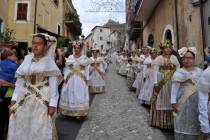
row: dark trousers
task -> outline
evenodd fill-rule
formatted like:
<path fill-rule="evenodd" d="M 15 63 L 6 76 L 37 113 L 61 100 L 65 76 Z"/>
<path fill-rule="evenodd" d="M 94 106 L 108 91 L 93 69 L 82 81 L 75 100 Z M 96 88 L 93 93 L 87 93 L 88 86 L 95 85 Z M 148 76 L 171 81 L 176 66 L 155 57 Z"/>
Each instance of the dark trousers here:
<path fill-rule="evenodd" d="M 11 98 L 2 98 L 2 101 L 0 103 L 0 140 L 5 140 L 5 139 L 7 135 L 8 130 L 9 118 L 9 106 L 11 102 Z M 3 93 L 4 95 L 6 94 L 2 92 L 4 91 L 0 91 L 2 95 Z"/>

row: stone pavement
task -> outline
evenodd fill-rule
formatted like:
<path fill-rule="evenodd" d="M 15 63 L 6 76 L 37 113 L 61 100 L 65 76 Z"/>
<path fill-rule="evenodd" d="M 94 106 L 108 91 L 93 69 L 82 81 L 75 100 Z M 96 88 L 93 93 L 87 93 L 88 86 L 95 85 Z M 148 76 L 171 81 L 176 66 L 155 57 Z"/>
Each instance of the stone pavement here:
<path fill-rule="evenodd" d="M 164 132 L 158 129 L 153 128 L 148 126 L 147 122 L 149 111 L 145 108 L 140 105 L 138 100 L 133 93 L 129 92 L 127 87 L 125 78 L 122 77 L 116 74 L 112 65 L 106 77 L 107 79 L 107 88 L 105 94 L 100 94 L 95 96 L 93 102 L 91 106 L 90 112 L 87 120 L 83 123 L 77 136 L 77 140 L 173 140 L 173 133 Z"/>

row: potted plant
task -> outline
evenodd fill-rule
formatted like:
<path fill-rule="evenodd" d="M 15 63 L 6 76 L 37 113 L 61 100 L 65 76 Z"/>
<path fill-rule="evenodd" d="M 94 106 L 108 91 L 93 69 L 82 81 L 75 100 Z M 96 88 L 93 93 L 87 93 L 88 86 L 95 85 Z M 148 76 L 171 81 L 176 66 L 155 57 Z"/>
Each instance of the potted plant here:
<path fill-rule="evenodd" d="M 14 38 L 15 33 L 14 30 L 10 29 L 11 28 L 6 27 L 4 31 L 5 32 L 0 33 L 0 48 L 5 47 L 10 47 L 16 45 L 15 40 L 15 36 Z"/>

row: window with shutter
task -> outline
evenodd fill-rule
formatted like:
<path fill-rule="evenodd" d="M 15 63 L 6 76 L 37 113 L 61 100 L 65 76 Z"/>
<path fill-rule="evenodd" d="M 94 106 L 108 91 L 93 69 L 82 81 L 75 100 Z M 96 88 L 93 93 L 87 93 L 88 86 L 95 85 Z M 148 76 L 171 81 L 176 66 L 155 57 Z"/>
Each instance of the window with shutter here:
<path fill-rule="evenodd" d="M 26 3 L 18 3 L 17 8 L 17 19 L 15 20 L 27 20 L 27 16 L 28 4 Z"/>
<path fill-rule="evenodd" d="M 61 28 L 59 24 L 57 30 L 58 28 L 58 34 L 59 36 L 61 32 Z"/>
<path fill-rule="evenodd" d="M 3 21 L 0 17 L 0 32 L 3 32 Z"/>

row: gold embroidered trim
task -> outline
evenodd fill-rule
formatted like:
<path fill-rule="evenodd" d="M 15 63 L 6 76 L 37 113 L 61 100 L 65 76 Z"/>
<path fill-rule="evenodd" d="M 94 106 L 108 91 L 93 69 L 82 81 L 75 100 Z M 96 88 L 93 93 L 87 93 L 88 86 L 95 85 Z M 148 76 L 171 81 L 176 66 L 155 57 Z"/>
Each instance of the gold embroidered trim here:
<path fill-rule="evenodd" d="M 66 116 L 79 117 L 77 116 L 81 117 L 79 116 L 83 117 L 81 116 L 87 116 L 89 111 L 88 109 L 80 110 L 68 110 L 60 108 L 61 109 L 59 109 L 62 115 Z"/>
<path fill-rule="evenodd" d="M 66 81 L 68 81 L 73 75 L 77 75 L 82 79 L 83 79 L 86 84 L 87 84 L 87 80 L 84 74 L 81 73 L 81 67 L 77 67 L 75 68 L 71 67 L 70 70 L 71 68 L 72 73 L 71 73 L 67 76 Z"/>
<path fill-rule="evenodd" d="M 47 71 L 35 73 L 33 73 L 29 75 L 30 74 L 26 75 L 28 74 L 22 75 L 18 73 L 16 73 L 15 77 L 18 78 L 23 78 L 29 76 L 33 76 L 31 75 L 35 76 L 48 77 L 54 77 L 52 76 L 58 77 L 58 81 L 59 85 L 63 80 L 63 77 L 60 71 L 58 70 L 54 70 L 56 71 Z"/>
<path fill-rule="evenodd" d="M 57 70 L 53 71 L 47 71 L 41 72 L 30 74 L 30 75 L 42 76 L 46 77 L 53 76 L 61 76 L 61 72 Z M 23 75 L 18 73 L 16 73 L 16 77 L 22 77 Z M 27 75 L 27 74 L 25 75 L 26 77 Z M 28 75 L 29 75 L 29 74 L 28 74 Z"/>
<path fill-rule="evenodd" d="M 43 99 L 41 94 L 37 91 L 38 90 L 33 87 L 29 85 L 25 84 L 24 87 L 25 87 L 31 92 L 27 92 L 24 96 L 24 98 L 17 103 L 11 108 L 11 112 L 15 113 L 19 107 L 21 107 L 25 102 L 27 97 L 29 97 L 29 96 L 34 94 L 35 95 L 37 99 L 41 100 L 42 104 L 43 103 L 47 108 L 49 103 L 47 100 Z M 47 82 L 43 85 L 42 86 L 42 87 L 48 84 L 48 82 Z"/>
<path fill-rule="evenodd" d="M 105 86 L 90 86 L 90 93 L 101 93 L 105 92 Z"/>

